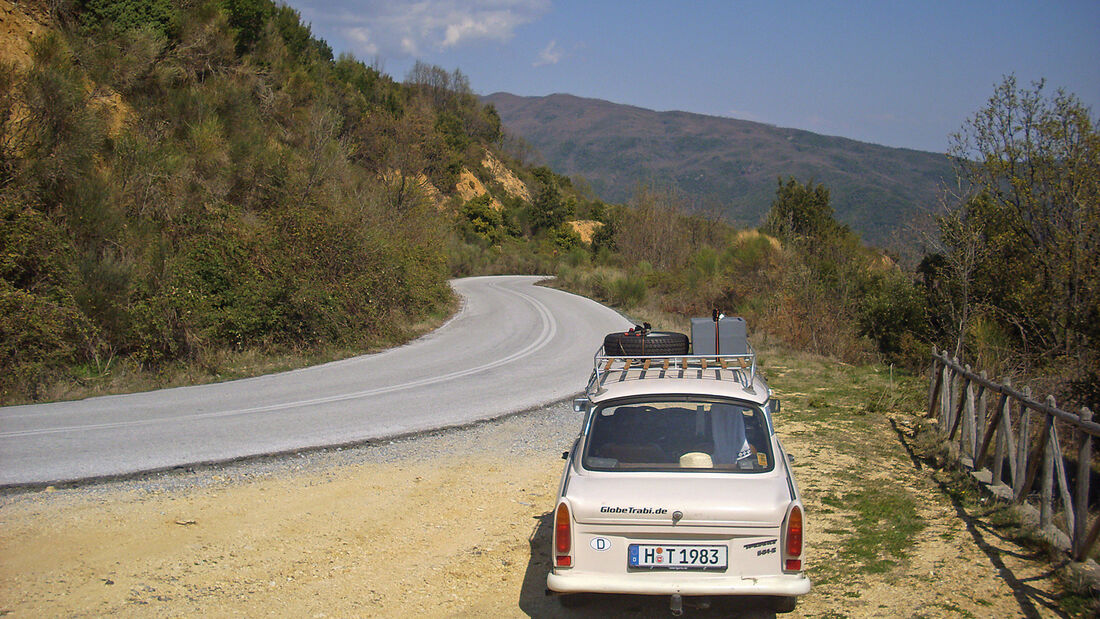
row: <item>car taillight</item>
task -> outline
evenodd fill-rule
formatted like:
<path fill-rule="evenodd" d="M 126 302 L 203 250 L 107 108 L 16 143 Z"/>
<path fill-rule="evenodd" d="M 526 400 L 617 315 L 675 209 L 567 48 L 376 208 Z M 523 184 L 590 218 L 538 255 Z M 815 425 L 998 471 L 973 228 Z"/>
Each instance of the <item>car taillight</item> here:
<path fill-rule="evenodd" d="M 569 509 L 565 503 L 561 503 L 556 510 L 554 532 L 555 562 L 555 566 L 562 567 L 571 567 L 572 561 L 571 554 L 571 526 Z"/>
<path fill-rule="evenodd" d="M 785 535 L 785 554 L 784 569 L 788 571 L 801 571 L 802 567 L 801 557 L 803 542 L 803 520 L 801 508 L 795 505 L 792 509 L 788 517 Z"/>

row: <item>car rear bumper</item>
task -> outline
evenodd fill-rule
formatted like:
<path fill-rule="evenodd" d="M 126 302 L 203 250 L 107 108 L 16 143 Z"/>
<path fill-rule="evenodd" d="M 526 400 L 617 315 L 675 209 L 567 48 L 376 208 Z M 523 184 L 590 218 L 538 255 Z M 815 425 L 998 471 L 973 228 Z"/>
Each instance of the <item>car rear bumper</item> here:
<path fill-rule="evenodd" d="M 599 593 L 665 595 L 677 594 L 686 595 L 757 595 L 796 596 L 808 593 L 812 582 L 803 574 L 795 574 L 749 578 L 709 575 L 703 578 L 688 578 L 685 572 L 661 572 L 614 574 L 607 574 L 570 570 L 554 570 L 547 576 L 547 585 L 550 590 L 561 593 Z"/>

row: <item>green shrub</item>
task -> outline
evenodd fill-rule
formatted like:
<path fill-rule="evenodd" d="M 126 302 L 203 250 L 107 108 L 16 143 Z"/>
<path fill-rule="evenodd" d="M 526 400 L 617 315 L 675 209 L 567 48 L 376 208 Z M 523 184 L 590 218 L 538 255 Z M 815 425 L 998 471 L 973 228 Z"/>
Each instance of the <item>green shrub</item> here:
<path fill-rule="evenodd" d="M 923 364 L 925 360 L 912 357 L 924 357 L 927 351 L 920 352 L 919 340 L 927 338 L 927 309 L 925 299 L 920 290 L 900 272 L 890 271 L 884 274 L 872 276 L 863 282 L 857 310 L 857 320 L 861 334 L 870 337 L 876 344 L 879 351 L 892 361 Z"/>
<path fill-rule="evenodd" d="M 555 228 L 553 240 L 555 245 L 561 250 L 570 251 L 582 248 L 583 242 L 579 234 L 570 226 L 565 222 Z"/>
<path fill-rule="evenodd" d="M 80 344 L 90 339 L 92 329 L 71 298 L 53 299 L 16 288 L 5 280 L 0 280 L 0 367 L 7 368 L 0 382 L 0 392 L 5 398 L 15 395 L 35 399 L 39 396 L 40 388 L 62 369 L 81 359 Z"/>
<path fill-rule="evenodd" d="M 17 102 L 26 108 L 26 114 L 14 150 L 19 151 L 21 161 L 15 174 L 24 192 L 45 210 L 66 209 L 72 216 L 71 221 L 83 228 L 78 234 L 102 234 L 95 221 L 88 221 L 87 217 L 97 218 L 104 198 L 101 178 L 96 167 L 98 153 L 106 146 L 104 122 L 89 104 L 89 95 L 81 69 L 77 66 L 70 48 L 58 33 L 48 32 L 32 41 L 33 65 L 15 85 Z"/>
<path fill-rule="evenodd" d="M 197 305 L 191 301 L 193 296 L 189 291 L 168 287 L 151 296 L 138 298 L 132 302 L 130 310 L 132 326 L 126 352 L 138 363 L 146 367 L 156 367 L 165 362 L 188 357 L 194 354 L 197 342 L 194 338 L 189 338 L 181 318 L 193 314 Z"/>
<path fill-rule="evenodd" d="M 125 349 L 127 336 L 130 326 L 130 317 L 128 307 L 133 276 L 133 267 L 116 251 L 106 250 L 100 254 L 86 251 L 76 262 L 79 269 L 79 278 L 72 284 L 73 295 L 78 306 L 103 336 L 103 344 L 111 350 Z"/>
<path fill-rule="evenodd" d="M 492 205 L 492 197 L 487 193 L 469 200 L 461 207 L 461 212 L 469 226 L 470 230 L 479 237 L 490 243 L 498 242 L 503 234 L 503 220 L 501 211 Z"/>
<path fill-rule="evenodd" d="M 275 7 L 273 14 L 273 20 L 278 31 L 291 55 L 308 61 L 314 59 L 325 61 L 331 61 L 333 57 L 331 47 L 323 41 L 313 37 L 310 26 L 302 22 L 300 15 L 297 11 L 288 5 L 280 4 Z"/>
<path fill-rule="evenodd" d="M 571 268 L 578 268 L 589 264 L 590 259 L 589 254 L 582 246 L 574 246 L 565 256 L 565 261 Z"/>
<path fill-rule="evenodd" d="M 71 291 L 77 279 L 72 267 L 73 253 L 61 230 L 39 211 L 25 207 L 6 196 L 0 200 L 0 366 L 5 370 L 0 376 L 0 392 L 5 398 L 15 395 L 32 399 L 37 399 L 41 385 L 66 366 L 87 358 L 95 351 L 95 329 L 79 309 Z"/>
<path fill-rule="evenodd" d="M 608 291 L 612 303 L 623 308 L 635 307 L 644 302 L 647 292 L 645 278 L 639 275 L 629 274 L 611 280 Z"/>
<path fill-rule="evenodd" d="M 713 277 L 717 275 L 719 270 L 719 256 L 717 251 L 713 247 L 705 246 L 699 249 L 691 258 L 691 266 L 699 275 L 703 279 Z"/>
<path fill-rule="evenodd" d="M 169 0 L 87 0 L 80 20 L 88 27 L 100 27 L 111 28 L 121 32 L 135 29 L 150 28 L 166 36 L 171 36 L 177 26 L 180 16 L 176 3 Z"/>
<path fill-rule="evenodd" d="M 769 258 L 775 254 L 777 250 L 773 247 L 769 238 L 761 234 L 745 234 L 732 242 L 726 249 L 722 257 L 722 262 L 730 268 L 739 269 L 756 269 L 765 266 Z"/>
<path fill-rule="evenodd" d="M 996 375 L 1015 370 L 1015 364 L 1019 362 L 1016 342 L 1003 325 L 991 316 L 989 310 L 977 309 L 967 329 L 967 351 L 973 365 Z"/>

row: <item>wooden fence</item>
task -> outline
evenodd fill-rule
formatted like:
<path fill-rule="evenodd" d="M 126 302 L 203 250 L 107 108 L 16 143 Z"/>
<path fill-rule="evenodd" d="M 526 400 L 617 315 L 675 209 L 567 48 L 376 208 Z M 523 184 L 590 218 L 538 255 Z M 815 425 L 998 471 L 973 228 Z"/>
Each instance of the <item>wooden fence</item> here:
<path fill-rule="evenodd" d="M 1089 498 L 1093 440 L 1100 435 L 1100 425 L 1092 421 L 1092 412 L 1086 407 L 1077 415 L 1059 409 L 1051 395 L 1042 403 L 1033 400 L 1029 388 L 1016 392 L 1008 381 L 1001 385 L 989 380 L 983 371 L 980 375 L 934 348 L 927 415 L 937 418 L 952 453 L 995 493 L 1018 504 L 1025 503 L 1038 482 L 1039 527 L 1050 533 L 1062 526 L 1069 541 L 1069 552 L 1074 561 L 1086 560 L 1100 533 L 1100 518 L 1090 518 Z M 1078 440 L 1076 472 L 1070 484 L 1059 436 L 1059 426 Z M 1002 479 L 1007 462 L 1008 479 Z M 1061 509 L 1055 512 L 1056 501 Z"/>

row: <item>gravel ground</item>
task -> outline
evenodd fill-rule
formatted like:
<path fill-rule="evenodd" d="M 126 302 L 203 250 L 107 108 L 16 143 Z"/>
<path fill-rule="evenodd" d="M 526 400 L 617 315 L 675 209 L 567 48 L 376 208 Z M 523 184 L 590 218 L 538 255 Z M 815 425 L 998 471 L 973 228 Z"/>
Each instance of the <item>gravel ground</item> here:
<path fill-rule="evenodd" d="M 430 457 L 435 458 L 462 457 L 484 449 L 488 442 L 514 456 L 546 455 L 548 446 L 563 444 L 562 450 L 568 449 L 580 429 L 581 416 L 573 411 L 569 400 L 531 410 L 468 425 L 369 441 L 359 444 L 248 458 L 232 462 L 182 467 L 157 472 L 89 482 L 45 487 L 38 485 L 25 488 L 0 488 L 0 509 L 28 501 L 93 498 L 121 493 L 150 493 L 184 492 L 258 481 L 293 474 L 326 474 L 345 467 L 368 464 L 391 464 Z"/>
<path fill-rule="evenodd" d="M 348 447 L 198 467 L 70 487 L 6 490 L 0 496 L 0 614 L 15 617 L 62 616 L 190 616 L 194 615 L 389 616 L 411 612 L 430 615 L 517 615 L 517 601 L 528 615 L 552 615 L 557 603 L 544 595 L 546 545 L 541 536 L 560 476 L 560 453 L 570 445 L 581 423 L 568 402 L 561 403 L 477 425 Z"/>
<path fill-rule="evenodd" d="M 3 491 L 0 502 L 0 616 L 16 617 L 282 616 L 309 617 L 410 616 L 560 616 L 565 612 L 545 591 L 552 509 L 561 472 L 561 452 L 569 447 L 582 421 L 566 401 L 506 418 L 461 428 L 345 448 L 315 451 L 71 487 Z M 895 464 L 919 493 L 929 525 L 915 554 L 894 572 L 878 575 L 852 573 L 815 587 L 792 616 L 955 617 L 1065 616 L 1044 592 L 1043 563 L 1028 562 L 1022 549 L 991 537 L 979 547 L 924 473 Z M 807 505 L 807 559 L 810 569 L 834 561 L 838 533 L 847 526 L 843 512 L 825 513 L 820 501 L 842 461 L 810 462 L 807 456 L 797 470 Z M 583 617 L 668 617 L 665 598 L 609 597 L 569 613 Z M 779 430 L 796 459 L 816 448 L 795 422 Z M 735 605 L 727 600 L 706 611 L 691 609 L 693 618 L 736 615 Z M 1002 547 L 1002 561 L 990 561 L 989 543 Z M 1028 582 L 1026 591 L 1005 581 Z M 892 441 L 887 431 L 873 440 Z"/>

